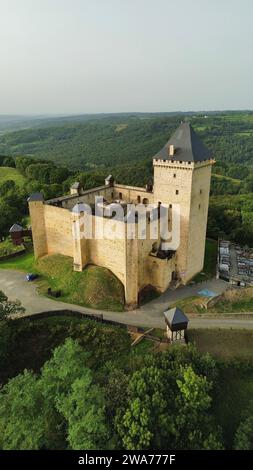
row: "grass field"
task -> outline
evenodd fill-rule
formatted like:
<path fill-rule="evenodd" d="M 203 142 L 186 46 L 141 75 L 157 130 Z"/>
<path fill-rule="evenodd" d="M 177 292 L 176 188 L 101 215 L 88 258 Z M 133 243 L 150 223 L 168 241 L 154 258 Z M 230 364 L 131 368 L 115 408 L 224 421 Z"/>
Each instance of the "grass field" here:
<path fill-rule="evenodd" d="M 219 373 L 218 384 L 214 392 L 214 397 L 213 410 L 217 423 L 221 425 L 223 429 L 223 436 L 226 448 L 232 448 L 235 431 L 238 427 L 243 416 L 253 412 L 253 369 L 245 370 L 243 364 L 251 364 L 253 360 L 253 331 L 249 330 L 203 329 L 189 329 L 187 333 L 190 342 L 193 342 L 201 352 L 210 354 L 215 357 L 226 361 L 226 366 L 219 367 Z M 242 366 L 235 367 L 231 361 L 237 361 Z"/>
<path fill-rule="evenodd" d="M 227 360 L 236 359 L 240 360 L 253 361 L 253 331 L 249 330 L 236 330 L 220 329 L 189 329 L 187 333 L 189 341 L 196 344 L 197 348 L 204 353 L 208 352 L 214 356 Z"/>
<path fill-rule="evenodd" d="M 17 184 L 15 185 L 22 186 L 25 182 L 25 178 L 14 168 L 4 167 L 0 167 L 0 185 L 6 181 L 8 180 L 12 180 Z"/>

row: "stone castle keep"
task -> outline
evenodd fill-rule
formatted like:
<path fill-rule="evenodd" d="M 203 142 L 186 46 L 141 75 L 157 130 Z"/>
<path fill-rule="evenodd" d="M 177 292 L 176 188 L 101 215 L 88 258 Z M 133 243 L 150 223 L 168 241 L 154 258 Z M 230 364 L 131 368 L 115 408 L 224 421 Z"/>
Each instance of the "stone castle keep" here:
<path fill-rule="evenodd" d="M 31 218 L 35 257 L 58 253 L 73 258 L 73 270 L 82 271 L 89 263 L 104 267 L 112 271 L 124 285 L 126 303 L 130 308 L 138 305 L 139 293 L 145 288 L 150 286 L 163 293 L 172 283 L 185 284 L 203 268 L 211 173 L 212 162 L 210 151 L 203 145 L 189 123 L 182 123 L 167 143 L 153 158 L 154 184 L 144 188 L 122 185 L 115 182 L 111 176 L 105 179 L 105 185 L 84 191 L 77 182 L 72 186 L 70 195 L 46 201 L 40 193 L 33 194 L 29 199 L 29 207 Z M 137 204 L 142 203 L 146 206 L 151 204 L 159 208 L 161 204 L 171 208 L 173 204 L 180 204 L 180 243 L 178 249 L 163 251 L 160 230 L 155 237 L 147 230 L 147 239 L 127 239 L 127 224 L 123 221 L 104 217 L 104 222 L 111 224 L 113 230 L 121 231 L 122 237 L 117 239 L 76 238 L 73 233 L 89 220 L 94 225 L 97 217 L 94 213 L 85 215 L 82 211 L 82 203 L 88 204 L 94 209 L 96 196 L 102 196 L 104 206 L 117 201 L 125 210 L 128 203 Z M 169 208 L 169 225 L 173 224 Z"/>

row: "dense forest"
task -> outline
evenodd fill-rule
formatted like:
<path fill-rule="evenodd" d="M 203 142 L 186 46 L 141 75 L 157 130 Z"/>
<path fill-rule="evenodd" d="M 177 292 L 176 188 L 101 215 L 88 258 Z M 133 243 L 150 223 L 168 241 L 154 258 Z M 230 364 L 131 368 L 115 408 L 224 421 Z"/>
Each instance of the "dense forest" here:
<path fill-rule="evenodd" d="M 202 354 L 193 345 L 169 347 L 165 352 L 149 350 L 148 342 L 131 349 L 131 338 L 124 327 L 71 316 L 50 316 L 43 318 L 21 318 L 11 321 L 9 314 L 23 310 L 19 302 L 11 302 L 0 290 L 0 381 L 2 385 L 0 392 L 0 448 L 4 450 L 49 449 L 126 449 L 130 450 L 143 449 L 221 449 L 225 448 L 252 449 L 252 416 L 245 420 L 243 413 L 252 413 L 249 402 L 233 424 L 232 434 L 226 422 L 220 424 L 220 416 L 215 410 L 221 374 L 229 367 L 233 372 L 239 368 L 252 375 L 252 365 L 235 361 L 228 363 L 214 359 L 210 354 Z"/>
<path fill-rule="evenodd" d="M 77 179 L 81 181 L 85 189 L 102 184 L 107 173 L 112 172 L 118 182 L 141 186 L 152 180 L 152 157 L 164 144 L 178 125 L 184 118 L 190 121 L 194 128 L 209 148 L 213 150 L 216 164 L 213 169 L 208 229 L 208 235 L 215 238 L 223 236 L 249 245 L 253 245 L 253 212 L 253 112 L 231 112 L 202 115 L 116 115 L 72 118 L 71 121 L 62 119 L 50 124 L 17 131 L 3 133 L 0 137 L 0 166 L 15 167 L 24 177 L 26 182 L 23 188 L 16 188 L 9 182 L 0 183 L 0 194 L 1 216 L 15 221 L 22 218 L 22 211 L 26 211 L 24 199 L 30 192 L 41 190 L 47 199 L 68 192 L 70 184 Z M 12 199 L 12 193 L 20 214 L 13 210 L 12 215 L 6 210 Z M 0 222 L 0 234 L 4 234 L 6 223 Z M 17 206 L 17 196 L 23 197 L 23 202 Z"/>

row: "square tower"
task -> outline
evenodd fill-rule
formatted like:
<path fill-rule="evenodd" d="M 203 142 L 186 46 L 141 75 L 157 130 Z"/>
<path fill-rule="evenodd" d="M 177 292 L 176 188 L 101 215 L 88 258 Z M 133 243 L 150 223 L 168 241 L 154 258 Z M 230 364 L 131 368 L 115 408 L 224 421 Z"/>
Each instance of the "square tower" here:
<path fill-rule="evenodd" d="M 211 153 L 203 144 L 189 123 L 183 122 L 179 127 L 166 144 L 154 157 L 153 161 L 154 173 L 154 202 L 165 204 L 180 204 L 180 244 L 176 254 L 176 274 L 183 284 L 188 282 L 192 277 L 203 269 L 207 221 L 211 175 L 211 168 L 214 161 L 211 157 Z M 172 220 L 172 231 L 173 229 L 173 218 Z"/>

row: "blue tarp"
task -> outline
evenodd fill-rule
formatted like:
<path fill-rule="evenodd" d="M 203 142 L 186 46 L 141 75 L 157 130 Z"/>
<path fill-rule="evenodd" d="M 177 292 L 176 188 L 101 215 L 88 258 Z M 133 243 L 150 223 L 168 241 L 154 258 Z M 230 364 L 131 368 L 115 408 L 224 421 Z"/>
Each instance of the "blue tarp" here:
<path fill-rule="evenodd" d="M 218 294 L 212 291 L 207 289 L 204 289 L 200 291 L 199 290 L 198 295 L 206 297 L 214 297 L 218 295 Z"/>

